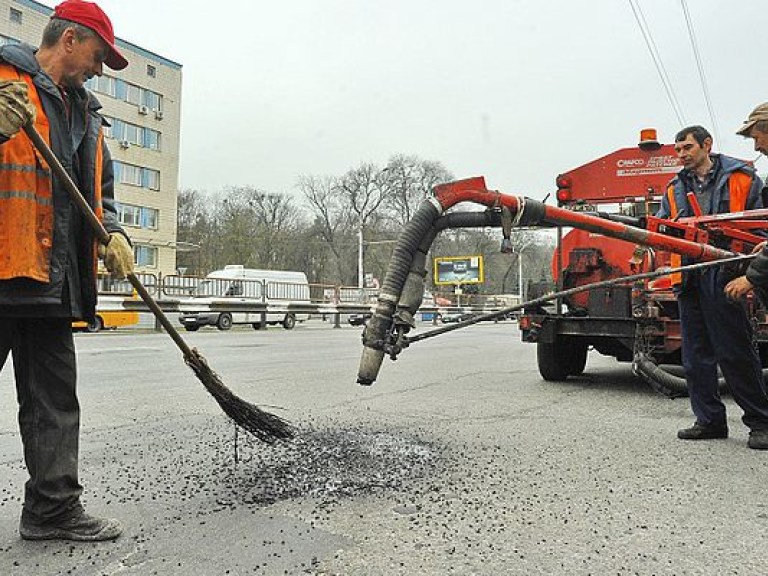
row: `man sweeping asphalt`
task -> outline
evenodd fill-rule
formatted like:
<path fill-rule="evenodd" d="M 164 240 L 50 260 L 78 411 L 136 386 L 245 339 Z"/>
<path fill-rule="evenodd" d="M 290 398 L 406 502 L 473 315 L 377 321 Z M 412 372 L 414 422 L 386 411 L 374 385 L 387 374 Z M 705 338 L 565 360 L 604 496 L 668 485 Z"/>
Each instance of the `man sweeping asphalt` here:
<path fill-rule="evenodd" d="M 28 474 L 19 530 L 22 538 L 32 540 L 62 539 L 86 541 L 109 540 L 118 537 L 122 530 L 119 521 L 87 515 L 80 502 L 82 488 L 78 479 L 79 406 L 76 391 L 76 361 L 71 324 L 72 319 L 95 320 L 97 242 L 63 187 L 20 128 L 31 120 L 60 159 L 108 230 L 111 239 L 102 253 L 106 268 L 119 279 L 133 271 L 133 250 L 117 221 L 113 197 L 113 171 L 109 152 L 103 140 L 103 119 L 98 101 L 83 86 L 90 77 L 102 75 L 103 64 L 118 71 L 129 64 L 116 47 L 111 21 L 96 4 L 80 0 L 66 0 L 56 7 L 37 51 L 25 44 L 0 47 L 0 368 L 12 353 L 19 405 L 19 424 Z"/>

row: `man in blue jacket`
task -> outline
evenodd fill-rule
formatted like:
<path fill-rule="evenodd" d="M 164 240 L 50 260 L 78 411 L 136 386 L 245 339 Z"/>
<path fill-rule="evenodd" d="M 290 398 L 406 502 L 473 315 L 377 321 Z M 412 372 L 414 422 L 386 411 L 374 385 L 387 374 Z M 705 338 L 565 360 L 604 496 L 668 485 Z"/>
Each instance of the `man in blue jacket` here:
<path fill-rule="evenodd" d="M 728 432 L 725 407 L 718 392 L 718 365 L 722 371 L 734 399 L 744 412 L 742 420 L 750 430 L 748 446 L 753 449 L 768 450 L 768 397 L 764 389 L 760 359 L 752 341 L 752 327 L 743 303 L 727 298 L 724 288 L 730 278 L 726 270 L 718 267 L 686 273 L 677 287 L 682 337 L 682 355 L 692 410 L 697 419 L 692 427 L 678 430 L 678 438 L 688 440 L 727 438 Z M 702 126 L 691 126 L 680 131 L 675 137 L 675 149 L 684 166 L 670 184 L 657 216 L 664 218 L 693 216 L 694 212 L 687 196 L 688 192 L 694 194 L 703 214 L 727 213 L 762 207 L 761 196 L 762 183 L 752 167 L 740 160 L 712 152 L 712 136 Z"/>

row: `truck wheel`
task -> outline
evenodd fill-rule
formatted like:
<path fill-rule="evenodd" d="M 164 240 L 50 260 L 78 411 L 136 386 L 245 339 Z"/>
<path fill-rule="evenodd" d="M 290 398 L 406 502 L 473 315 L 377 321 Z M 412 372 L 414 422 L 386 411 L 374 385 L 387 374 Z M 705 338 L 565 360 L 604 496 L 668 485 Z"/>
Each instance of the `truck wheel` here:
<path fill-rule="evenodd" d="M 284 319 L 282 324 L 283 324 L 284 329 L 289 330 L 293 329 L 295 327 L 296 323 L 296 318 L 294 314 L 287 314 Z"/>
<path fill-rule="evenodd" d="M 266 326 L 266 325 L 260 322 L 256 322 L 252 323 L 253 330 L 261 330 L 267 327 Z"/>
<path fill-rule="evenodd" d="M 217 321 L 216 325 L 218 329 L 224 331 L 229 330 L 232 326 L 232 318 L 231 314 L 227 313 L 221 313 Z"/>
<path fill-rule="evenodd" d="M 563 346 L 567 351 L 568 374 L 575 376 L 581 375 L 584 371 L 587 361 L 588 347 L 586 343 L 579 342 L 578 340 L 572 339 Z"/>
<path fill-rule="evenodd" d="M 98 332 L 102 330 L 104 326 L 103 320 L 101 317 L 97 316 L 94 321 L 87 324 L 86 328 L 87 332 L 94 333 Z"/>
<path fill-rule="evenodd" d="M 562 381 L 566 380 L 572 365 L 564 351 L 564 347 L 561 343 L 556 341 L 556 343 L 549 343 L 537 342 L 537 361 L 539 372 L 542 378 L 547 381 Z"/>

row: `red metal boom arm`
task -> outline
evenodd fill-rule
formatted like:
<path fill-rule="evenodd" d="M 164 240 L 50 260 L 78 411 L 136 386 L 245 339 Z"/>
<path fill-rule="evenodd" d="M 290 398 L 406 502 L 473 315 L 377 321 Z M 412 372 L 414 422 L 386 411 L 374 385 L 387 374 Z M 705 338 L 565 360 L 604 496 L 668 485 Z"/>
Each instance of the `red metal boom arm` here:
<path fill-rule="evenodd" d="M 734 256 L 734 253 L 708 245 L 647 230 L 586 214 L 552 206 L 529 198 L 505 194 L 487 189 L 483 176 L 448 183 L 435 187 L 435 198 L 444 211 L 463 201 L 473 202 L 492 208 L 507 207 L 512 213 L 517 225 L 541 225 L 566 226 L 601 234 L 606 236 L 687 256 L 700 261 L 716 260 Z"/>

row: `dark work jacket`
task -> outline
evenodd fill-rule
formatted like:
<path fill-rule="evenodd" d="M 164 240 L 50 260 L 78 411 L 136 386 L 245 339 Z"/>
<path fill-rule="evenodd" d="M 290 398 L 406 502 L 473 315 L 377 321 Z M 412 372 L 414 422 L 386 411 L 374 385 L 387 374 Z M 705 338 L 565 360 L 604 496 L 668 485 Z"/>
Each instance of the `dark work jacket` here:
<path fill-rule="evenodd" d="M 764 302 L 768 304 L 768 247 L 764 247 L 755 259 L 750 264 L 746 272 L 746 277 L 756 288 Z"/>
<path fill-rule="evenodd" d="M 745 173 L 753 177 L 752 185 L 743 210 L 763 208 L 761 191 L 763 184 L 760 178 L 756 174 L 754 168 L 742 160 L 719 154 L 710 154 L 714 164 L 714 183 L 712 197 L 712 211 L 706 206 L 701 206 L 704 214 L 730 213 L 730 198 L 728 180 L 732 173 L 737 171 Z M 674 196 L 678 211 L 676 217 L 688 217 L 694 215 L 686 196 L 687 192 L 694 192 L 694 181 L 695 175 L 687 169 L 682 169 L 670 183 L 675 189 Z M 666 193 L 662 198 L 661 207 L 656 216 L 660 218 L 669 218 L 672 212 Z"/>
<path fill-rule="evenodd" d="M 759 209 L 763 207 L 761 190 L 763 185 L 762 181 L 757 175 L 753 167 L 741 160 L 720 154 L 710 154 L 714 163 L 713 186 L 711 202 L 711 206 L 701 206 L 702 212 L 708 214 L 731 213 L 730 201 L 729 178 L 735 172 L 742 172 L 752 177 L 752 183 L 744 205 L 743 210 Z M 695 190 L 694 183 L 695 176 L 690 170 L 682 169 L 669 185 L 674 187 L 674 199 L 677 209 L 676 217 L 689 217 L 694 215 L 686 194 Z M 661 207 L 656 216 L 662 218 L 670 218 L 673 211 L 666 193 L 662 198 Z M 688 287 L 690 273 L 683 273 L 682 278 L 682 283 L 674 288 L 678 292 L 685 292 Z M 682 264 L 688 264 L 693 261 L 689 258 L 682 258 Z"/>
<path fill-rule="evenodd" d="M 97 294 L 96 288 L 94 244 L 95 236 L 77 207 L 72 203 L 62 182 L 53 174 L 54 229 L 49 282 L 39 282 L 24 277 L 0 281 L 0 316 L 63 317 L 94 319 Z M 58 88 L 38 64 L 32 47 L 22 44 L 0 46 L 0 61 L 7 63 L 32 76 L 50 127 L 50 143 L 51 147 L 90 205 L 94 207 L 94 188 L 98 134 L 105 121 L 99 112 L 101 105 L 91 93 L 84 89 L 67 89 L 71 119 L 68 120 L 64 100 Z M 103 144 L 102 193 L 103 223 L 108 232 L 123 232 L 117 221 L 114 199 L 112 162 L 107 147 Z M 8 140 L 0 135 L 0 146 Z"/>

